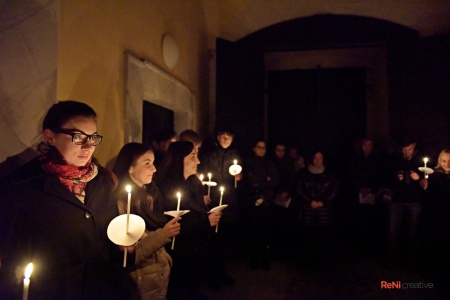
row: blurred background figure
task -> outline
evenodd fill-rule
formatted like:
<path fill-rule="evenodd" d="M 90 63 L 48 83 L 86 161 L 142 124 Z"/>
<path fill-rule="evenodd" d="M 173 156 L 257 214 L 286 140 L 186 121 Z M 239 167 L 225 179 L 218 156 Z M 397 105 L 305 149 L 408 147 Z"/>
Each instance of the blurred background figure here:
<path fill-rule="evenodd" d="M 269 251 L 272 240 L 271 238 L 273 222 L 272 215 L 273 203 L 275 196 L 275 187 L 278 183 L 278 176 L 276 167 L 272 160 L 266 157 L 267 144 L 264 140 L 258 139 L 254 145 L 253 150 L 254 156 L 245 161 L 244 190 L 245 188 L 243 203 L 245 219 L 247 224 L 244 227 L 248 229 L 248 247 L 247 260 L 251 268 L 256 268 L 261 267 L 266 270 L 270 269 L 270 255 Z"/>

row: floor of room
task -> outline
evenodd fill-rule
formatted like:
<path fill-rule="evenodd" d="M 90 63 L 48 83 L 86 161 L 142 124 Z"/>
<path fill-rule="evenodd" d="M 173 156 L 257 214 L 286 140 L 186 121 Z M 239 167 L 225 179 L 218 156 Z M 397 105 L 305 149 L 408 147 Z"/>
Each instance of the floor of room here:
<path fill-rule="evenodd" d="M 438 287 L 439 283 L 425 272 L 400 266 L 388 265 L 381 251 L 366 251 L 364 245 L 359 247 L 345 239 L 336 239 L 325 252 L 315 255 L 313 248 L 306 249 L 301 246 L 301 240 L 292 239 L 283 246 L 284 250 L 273 251 L 269 270 L 250 268 L 245 259 L 237 257 L 226 266 L 229 274 L 236 282 L 230 286 L 225 286 L 218 290 L 213 291 L 204 285 L 201 293 L 211 300 L 232 299 L 256 299 L 260 300 L 269 299 L 445 299 Z M 414 284 L 415 288 L 382 288 L 383 281 L 387 283 L 396 283 L 401 282 L 401 286 L 405 287 L 405 282 Z"/>

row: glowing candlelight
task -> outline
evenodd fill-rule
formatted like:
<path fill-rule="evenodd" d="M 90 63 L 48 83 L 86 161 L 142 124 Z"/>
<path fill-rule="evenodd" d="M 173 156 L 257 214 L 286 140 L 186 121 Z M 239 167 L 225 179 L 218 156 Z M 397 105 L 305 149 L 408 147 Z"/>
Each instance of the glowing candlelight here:
<path fill-rule="evenodd" d="M 128 185 L 126 187 L 127 194 L 128 193 L 127 206 L 127 210 L 126 229 L 126 234 L 128 234 L 129 227 L 129 223 L 131 206 L 131 187 L 132 186 Z M 124 250 L 123 267 L 126 267 L 127 257 L 127 249 L 126 246 Z"/>
<path fill-rule="evenodd" d="M 236 158 L 233 162 L 233 164 L 230 168 L 231 171 L 233 176 L 234 176 L 234 187 L 237 188 L 237 184 L 236 175 L 240 173 L 239 169 L 240 167 L 241 166 L 237 165 L 237 161 Z"/>
<path fill-rule="evenodd" d="M 181 210 L 180 209 L 180 206 L 181 196 L 180 192 L 177 192 L 177 200 L 178 198 L 177 211 Z"/>
<path fill-rule="evenodd" d="M 205 175 L 201 174 L 199 176 L 200 181 L 203 182 L 204 176 Z"/>
<path fill-rule="evenodd" d="M 28 292 L 30 283 L 30 279 L 33 269 L 33 264 L 31 263 L 29 263 L 25 269 L 24 276 L 24 285 L 23 296 L 23 300 L 27 300 L 28 298 Z"/>
<path fill-rule="evenodd" d="M 424 166 L 426 169 L 427 166 L 428 158 L 426 157 L 425 156 L 423 160 L 424 162 Z"/>
<path fill-rule="evenodd" d="M 177 211 L 181 210 L 180 209 L 181 195 L 181 193 L 179 192 L 177 192 L 177 200 L 178 198 Z M 172 240 L 171 250 L 172 249 L 173 251 L 174 247 L 175 241 L 176 236 L 174 236 Z"/>
<path fill-rule="evenodd" d="M 224 186 L 220 187 L 220 192 L 221 192 L 219 205 L 222 205 L 223 194 L 224 192 L 224 187 L 222 187 Z"/>
<path fill-rule="evenodd" d="M 129 223 L 129 218 L 131 206 L 131 187 L 132 186 L 128 185 L 126 187 L 127 194 L 128 192 L 127 209 L 127 216 L 126 229 L 126 233 L 128 233 Z"/>

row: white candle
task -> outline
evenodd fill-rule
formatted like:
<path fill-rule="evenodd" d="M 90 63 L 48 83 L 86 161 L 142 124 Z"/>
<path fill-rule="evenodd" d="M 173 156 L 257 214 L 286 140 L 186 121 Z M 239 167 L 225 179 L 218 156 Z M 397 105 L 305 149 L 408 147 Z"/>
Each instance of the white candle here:
<path fill-rule="evenodd" d="M 220 196 L 219 206 L 222 205 L 222 201 L 223 197 L 224 188 L 222 185 L 220 188 L 221 195 Z M 215 232 L 217 233 L 218 231 L 218 223 L 216 226 Z"/>
<path fill-rule="evenodd" d="M 27 300 L 28 298 L 28 293 L 30 282 L 31 272 L 32 274 L 33 268 L 33 264 L 31 263 L 29 263 L 26 268 L 24 274 L 24 285 L 23 296 L 23 300 Z"/>
<path fill-rule="evenodd" d="M 177 192 L 178 203 L 177 206 L 177 211 L 181 210 L 180 209 L 180 206 L 181 196 L 180 192 Z"/>
<path fill-rule="evenodd" d="M 177 211 L 181 210 L 180 209 L 181 196 L 180 192 L 177 192 L 178 203 L 177 206 Z M 173 250 L 174 249 L 175 239 L 176 237 L 174 236 L 172 240 L 172 241 L 171 249 Z"/>
<path fill-rule="evenodd" d="M 223 194 L 224 192 L 224 187 L 222 187 L 224 186 L 220 187 L 220 192 L 221 192 L 219 205 L 222 205 Z"/>
<path fill-rule="evenodd" d="M 128 192 L 127 209 L 127 216 L 126 229 L 126 233 L 128 233 L 129 223 L 129 218 L 131 206 L 131 186 L 129 185 L 126 186 L 126 191 Z"/>

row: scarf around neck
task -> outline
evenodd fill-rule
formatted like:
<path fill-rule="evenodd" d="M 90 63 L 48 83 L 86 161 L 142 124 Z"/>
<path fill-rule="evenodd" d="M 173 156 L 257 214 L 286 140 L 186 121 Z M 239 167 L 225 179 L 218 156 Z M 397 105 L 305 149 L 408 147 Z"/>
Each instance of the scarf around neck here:
<path fill-rule="evenodd" d="M 48 173 L 59 179 L 60 182 L 65 186 L 83 203 L 86 195 L 85 190 L 88 182 L 92 180 L 98 173 L 98 168 L 91 158 L 85 166 L 80 167 L 68 164 L 56 149 L 49 149 L 49 151 L 40 155 L 39 159 L 41 162 L 43 169 Z"/>
<path fill-rule="evenodd" d="M 325 167 L 324 166 L 318 167 L 311 164 L 308 164 L 308 170 L 313 174 L 320 174 L 324 172 L 325 171 Z"/>

